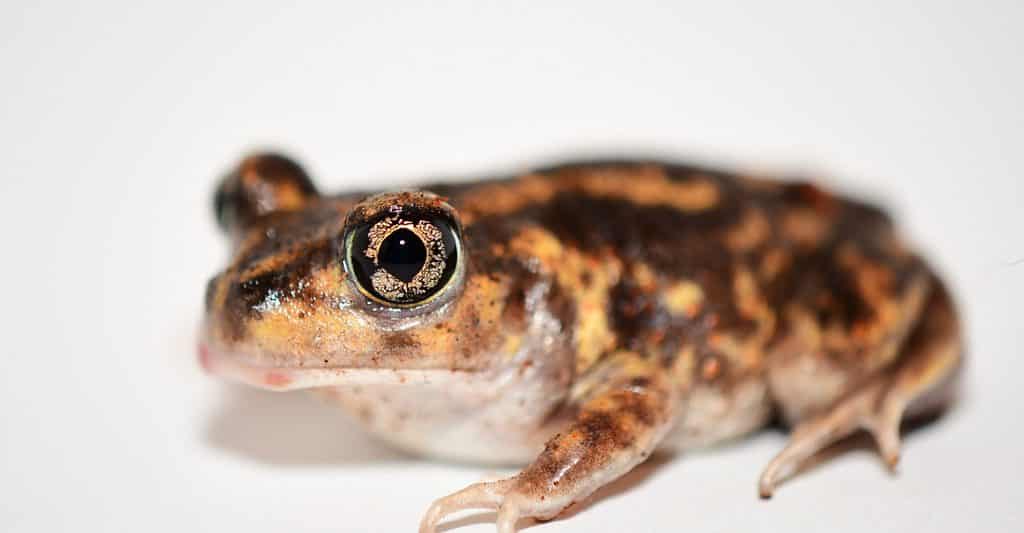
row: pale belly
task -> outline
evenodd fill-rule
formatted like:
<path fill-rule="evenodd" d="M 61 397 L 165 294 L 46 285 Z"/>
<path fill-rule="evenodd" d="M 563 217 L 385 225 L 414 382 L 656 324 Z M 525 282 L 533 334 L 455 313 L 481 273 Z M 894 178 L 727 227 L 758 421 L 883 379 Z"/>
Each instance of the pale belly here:
<path fill-rule="evenodd" d="M 484 389 L 476 393 L 451 387 L 439 388 L 415 385 L 372 385 L 359 387 L 334 387 L 315 390 L 322 396 L 339 405 L 375 436 L 397 448 L 415 454 L 452 461 L 494 464 L 523 464 L 536 456 L 542 448 L 552 426 L 536 414 L 550 412 L 556 405 L 525 393 L 508 398 L 491 398 Z"/>
<path fill-rule="evenodd" d="M 482 376 L 469 377 L 443 386 L 386 384 L 334 387 L 314 389 L 319 395 L 340 406 L 378 438 L 398 448 L 414 454 L 451 461 L 504 465 L 521 465 L 534 459 L 550 437 L 565 428 L 571 420 L 571 413 L 557 412 L 565 394 L 563 385 L 543 379 L 541 375 L 509 375 L 493 383 Z M 670 450 L 681 450 L 704 447 L 741 436 L 762 427 L 772 416 L 772 406 L 767 387 L 763 381 L 752 380 L 734 385 L 727 390 L 708 386 L 698 386 L 690 392 L 676 424 L 659 447 Z"/>
<path fill-rule="evenodd" d="M 752 378 L 732 385 L 727 389 L 706 385 L 697 385 L 689 393 L 681 415 L 675 426 L 662 443 L 663 448 L 679 450 L 709 447 L 721 442 L 737 438 L 763 427 L 773 416 L 773 403 L 766 383 L 762 379 Z"/>

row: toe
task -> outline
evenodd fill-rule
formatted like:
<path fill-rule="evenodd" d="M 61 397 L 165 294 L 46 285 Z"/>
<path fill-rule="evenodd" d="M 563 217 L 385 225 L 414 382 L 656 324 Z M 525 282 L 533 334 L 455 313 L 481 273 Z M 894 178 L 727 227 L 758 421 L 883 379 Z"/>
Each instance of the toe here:
<path fill-rule="evenodd" d="M 437 524 L 447 516 L 456 512 L 467 509 L 494 509 L 498 508 L 510 484 L 510 480 L 502 480 L 493 482 L 478 483 L 435 501 L 430 507 L 421 521 L 419 533 L 435 533 Z"/>
<path fill-rule="evenodd" d="M 516 533 L 516 524 L 520 517 L 520 512 L 518 506 L 511 504 L 502 506 L 497 519 L 497 529 L 498 533 Z"/>

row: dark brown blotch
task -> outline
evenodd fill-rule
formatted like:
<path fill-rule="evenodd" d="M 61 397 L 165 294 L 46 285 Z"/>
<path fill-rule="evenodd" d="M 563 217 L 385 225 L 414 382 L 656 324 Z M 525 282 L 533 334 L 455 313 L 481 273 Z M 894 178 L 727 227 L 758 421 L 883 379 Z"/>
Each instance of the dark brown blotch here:
<path fill-rule="evenodd" d="M 416 351 L 419 346 L 418 341 L 411 335 L 407 332 L 393 332 L 382 335 L 381 339 L 384 350 L 390 353 L 412 353 Z"/>
<path fill-rule="evenodd" d="M 246 320 L 258 320 L 261 316 L 261 309 L 273 300 L 279 305 L 288 302 L 301 302 L 310 310 L 316 309 L 329 295 L 318 294 L 305 282 L 317 271 L 328 266 L 333 260 L 332 246 L 326 242 L 319 242 L 314 244 L 303 254 L 297 256 L 275 269 L 243 280 L 238 280 L 238 271 L 233 269 L 221 277 L 221 283 L 228 283 L 226 300 L 222 318 L 227 329 L 237 341 L 244 335 L 245 324 Z"/>

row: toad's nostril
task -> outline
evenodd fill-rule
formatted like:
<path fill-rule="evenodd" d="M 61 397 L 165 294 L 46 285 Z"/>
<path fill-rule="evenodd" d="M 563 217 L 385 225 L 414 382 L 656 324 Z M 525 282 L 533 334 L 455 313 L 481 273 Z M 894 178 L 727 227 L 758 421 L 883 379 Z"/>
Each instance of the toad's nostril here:
<path fill-rule="evenodd" d="M 205 343 L 200 342 L 198 345 L 197 350 L 198 361 L 201 367 L 208 373 L 212 373 L 212 360 L 210 352 Z"/>

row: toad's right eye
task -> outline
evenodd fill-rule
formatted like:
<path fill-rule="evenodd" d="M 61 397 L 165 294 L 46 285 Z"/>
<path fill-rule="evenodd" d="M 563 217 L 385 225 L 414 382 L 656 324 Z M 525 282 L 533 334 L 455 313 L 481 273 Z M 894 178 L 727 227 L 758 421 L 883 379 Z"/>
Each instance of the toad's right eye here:
<path fill-rule="evenodd" d="M 376 213 L 364 220 L 349 221 L 346 225 L 344 240 L 344 255 L 345 265 L 360 292 L 377 303 L 400 308 L 417 307 L 431 301 L 449 288 L 460 264 L 461 237 L 458 224 L 451 209 L 435 198 L 433 202 L 401 203 L 409 200 L 409 194 L 393 196 L 394 202 L 389 203 L 387 198 L 372 198 L 364 202 L 375 207 Z"/>

